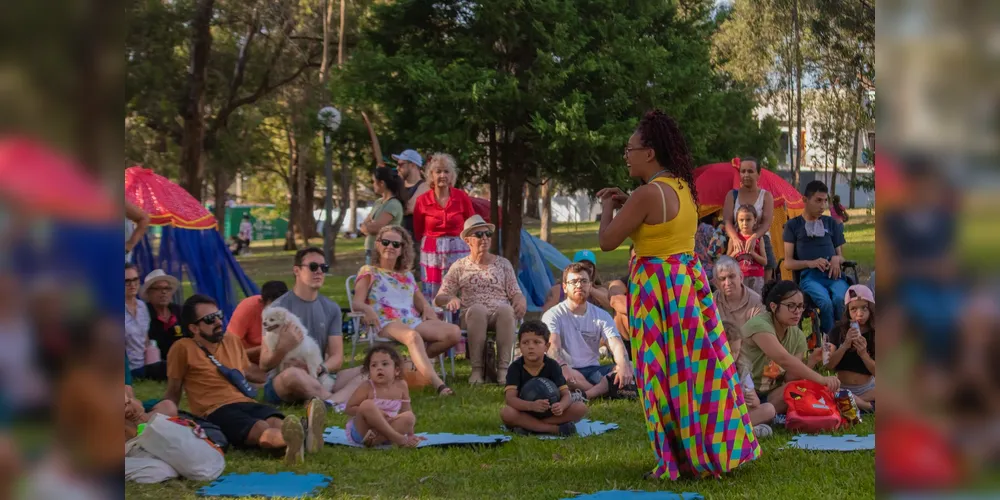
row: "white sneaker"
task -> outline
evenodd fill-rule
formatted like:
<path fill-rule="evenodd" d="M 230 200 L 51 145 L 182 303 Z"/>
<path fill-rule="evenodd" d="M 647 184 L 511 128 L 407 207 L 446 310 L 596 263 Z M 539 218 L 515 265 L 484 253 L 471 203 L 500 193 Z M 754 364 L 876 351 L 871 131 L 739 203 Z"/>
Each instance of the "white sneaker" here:
<path fill-rule="evenodd" d="M 770 437 L 773 433 L 772 429 L 769 425 L 765 424 L 759 424 L 753 427 L 753 432 L 757 438 L 766 438 Z"/>

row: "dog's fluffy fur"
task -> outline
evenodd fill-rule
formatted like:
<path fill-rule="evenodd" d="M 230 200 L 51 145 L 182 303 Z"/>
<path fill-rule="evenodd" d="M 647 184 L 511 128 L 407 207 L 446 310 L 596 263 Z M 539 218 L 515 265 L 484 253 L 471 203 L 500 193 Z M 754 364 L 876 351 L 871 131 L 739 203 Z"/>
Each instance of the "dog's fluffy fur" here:
<path fill-rule="evenodd" d="M 302 341 L 293 349 L 287 353 L 278 367 L 279 373 L 288 367 L 291 360 L 298 360 L 308 365 L 308 373 L 315 378 L 323 360 L 319 346 L 308 334 L 307 330 L 298 317 L 285 308 L 271 305 L 264 310 L 262 317 L 263 340 L 272 353 L 277 346 L 280 335 L 286 332 L 291 333 L 297 330 L 302 334 Z"/>

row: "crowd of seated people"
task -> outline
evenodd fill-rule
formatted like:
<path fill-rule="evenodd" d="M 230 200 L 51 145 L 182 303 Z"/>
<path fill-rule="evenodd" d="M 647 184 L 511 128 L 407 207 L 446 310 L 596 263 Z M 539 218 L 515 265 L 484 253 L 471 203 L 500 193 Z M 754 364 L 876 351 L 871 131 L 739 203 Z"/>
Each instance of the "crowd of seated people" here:
<path fill-rule="evenodd" d="M 366 264 L 357 272 L 349 310 L 359 313 L 363 327 L 379 339 L 359 367 L 346 368 L 342 308 L 322 292 L 329 269 L 322 250 L 311 247 L 297 251 L 292 261 L 291 289 L 281 280 L 266 282 L 259 294 L 242 300 L 227 323 L 214 299 L 195 294 L 181 304 L 173 303 L 180 282 L 160 269 L 149 272 L 140 287 L 138 269 L 125 264 L 126 439 L 135 438 L 139 425 L 157 414 L 176 417 L 184 393 L 191 417 L 218 427 L 230 445 L 282 451 L 289 464 L 321 449 L 327 411 L 337 407 L 350 414 L 349 439 L 367 446 L 390 443 L 411 448 L 419 443 L 413 432 L 416 421 L 396 344 L 405 347 L 414 367 L 442 397 L 455 394 L 435 369 L 434 358 L 454 348 L 467 335 L 472 385 L 485 383 L 491 370 L 506 392 L 500 419 L 517 433 L 571 434 L 593 398 L 638 398 L 630 353 L 627 279 L 616 279 L 603 286 L 592 251 L 579 251 L 548 295 L 540 321 L 525 321 L 527 306 L 510 261 L 489 251 L 497 228 L 474 213 L 467 194 L 454 186 L 454 159 L 441 153 L 429 158 L 427 188 L 386 168 L 372 176 L 383 209 L 365 222 Z M 760 240 L 760 250 L 750 250 L 761 271 L 771 266 L 755 205 L 771 196 L 749 181 L 734 194 L 732 214 L 738 228 L 730 237 L 730 252 L 712 263 L 712 284 L 756 434 L 765 438 L 776 415 L 784 412 L 783 385 L 794 379 L 810 379 L 834 391 L 844 386 L 855 392 L 862 410 L 874 411 L 874 294 L 863 285 L 848 287 L 841 274 L 843 226 L 826 215 L 827 191 L 823 183 L 811 182 L 805 190 L 806 213 L 789 221 L 784 232 L 785 266 L 800 273 L 799 282 L 772 281 L 758 291 L 738 250 Z M 807 293 L 821 313 L 821 327 L 831 343 L 809 351 L 800 323 Z M 266 342 L 262 319 L 270 307 L 282 307 L 299 319 L 304 330 L 280 328 L 276 343 Z M 560 391 L 557 403 L 521 399 L 520 390 L 536 377 L 549 378 Z M 131 388 L 132 380 L 166 381 L 166 391 L 161 400 L 138 401 Z M 318 348 L 323 362 L 314 369 L 294 356 L 307 335 Z M 285 418 L 278 405 L 305 404 L 307 418 Z M 496 345 L 495 366 L 487 367 L 486 344 L 492 335 Z M 424 159 L 404 151 L 408 169 L 418 172 Z M 712 239 L 731 229 L 729 214 L 712 229 Z M 454 324 L 444 320 L 445 311 L 455 314 Z M 746 176 L 759 173 L 751 160 Z M 603 354 L 610 354 L 613 363 L 602 364 Z M 400 224 L 412 220 L 413 231 Z M 512 359 L 516 346 L 522 357 Z"/>

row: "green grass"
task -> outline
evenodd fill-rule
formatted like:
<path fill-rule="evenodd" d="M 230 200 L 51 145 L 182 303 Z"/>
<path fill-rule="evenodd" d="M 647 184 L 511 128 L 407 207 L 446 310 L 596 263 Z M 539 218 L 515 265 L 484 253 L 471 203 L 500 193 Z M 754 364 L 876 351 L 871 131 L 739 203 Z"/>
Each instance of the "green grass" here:
<path fill-rule="evenodd" d="M 632 401 L 599 401 L 591 403 L 588 418 L 618 423 L 621 428 L 601 436 L 550 441 L 519 437 L 501 447 L 481 449 L 470 448 L 372 451 L 329 446 L 316 455 L 308 456 L 306 464 L 290 469 L 296 472 L 316 472 L 333 476 L 333 483 L 318 498 L 483 498 L 558 499 L 602 490 L 623 489 L 686 491 L 697 492 L 709 499 L 757 498 L 875 498 L 874 461 L 873 451 L 842 453 L 782 449 L 793 434 L 782 430 L 762 442 L 763 456 L 719 480 L 646 482 L 640 478 L 654 463 L 639 403 Z M 448 380 L 458 395 L 442 399 L 428 392 L 413 392 L 418 432 L 498 433 L 502 391 L 496 386 L 471 388 L 463 381 L 469 376 L 468 362 L 459 358 L 457 378 Z M 270 251 L 270 241 L 256 244 L 253 256 L 240 260 L 249 274 L 258 283 L 271 279 L 290 280 L 291 252 Z M 340 241 L 341 257 L 322 291 L 341 303 L 345 300 L 344 278 L 359 267 L 362 256 L 360 241 Z M 572 224 L 555 227 L 554 244 L 567 255 L 585 247 L 597 252 L 596 224 Z M 161 485 L 128 485 L 126 495 L 131 499 L 194 498 L 195 491 L 205 484 L 188 481 L 171 481 Z M 263 453 L 232 450 L 227 455 L 227 473 L 274 472 L 286 470 L 281 461 Z M 848 226 L 848 257 L 858 259 L 869 271 L 874 263 L 874 251 L 864 250 L 864 245 L 874 245 L 874 227 L 868 222 Z M 626 248 L 609 253 L 598 253 L 599 269 L 606 278 L 625 273 Z M 135 386 L 140 398 L 162 397 L 164 384 L 144 383 Z M 865 436 L 876 430 L 873 417 L 847 432 Z M 345 426 L 347 416 L 331 414 L 327 425 Z M 286 414 L 303 415 L 303 407 L 285 407 Z M 850 246 L 859 245 L 856 255 Z"/>

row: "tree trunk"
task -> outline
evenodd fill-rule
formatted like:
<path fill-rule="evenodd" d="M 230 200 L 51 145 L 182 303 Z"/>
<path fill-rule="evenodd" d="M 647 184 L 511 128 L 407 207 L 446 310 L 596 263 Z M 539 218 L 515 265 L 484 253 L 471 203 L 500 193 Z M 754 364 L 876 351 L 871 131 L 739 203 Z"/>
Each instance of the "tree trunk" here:
<path fill-rule="evenodd" d="M 231 184 L 231 180 L 224 168 L 216 167 L 214 170 L 214 215 L 218 223 L 218 230 L 222 235 L 224 240 L 230 236 L 225 233 L 226 211 L 227 198 L 226 193 Z"/>
<path fill-rule="evenodd" d="M 803 151 L 802 130 L 802 67 L 803 63 L 801 53 L 801 34 L 799 6 L 799 0 L 793 0 L 792 8 L 794 31 L 794 58 L 795 62 L 796 110 L 797 119 L 796 128 L 796 149 L 795 153 L 796 159 L 793 174 L 793 185 L 799 190 L 801 163 L 801 159 Z"/>
<path fill-rule="evenodd" d="M 347 159 L 342 155 L 340 158 L 341 165 L 340 186 L 340 193 L 338 209 L 338 215 L 332 226 L 333 231 L 333 237 L 331 240 L 331 249 L 332 261 L 328 263 L 332 266 L 337 263 L 337 255 L 335 250 L 336 244 L 336 238 L 340 231 L 347 213 L 350 194 L 351 177 L 350 165 Z"/>
<path fill-rule="evenodd" d="M 310 198 L 306 194 L 306 175 L 304 167 L 302 163 L 302 155 L 300 151 L 298 156 L 299 164 L 296 179 L 296 190 L 299 202 L 298 205 L 298 211 L 294 214 L 298 227 L 303 246 L 307 247 L 311 245 L 309 241 L 311 235 L 309 228 L 303 226 L 304 222 L 303 212 L 310 209 Z"/>
<path fill-rule="evenodd" d="M 541 194 L 542 198 L 540 214 L 540 240 L 551 243 L 552 227 L 552 199 L 554 188 L 554 180 L 550 178 L 545 181 L 541 186 Z"/>
<path fill-rule="evenodd" d="M 861 132 L 861 128 L 863 109 L 863 89 L 860 83 L 857 83 L 857 96 L 855 112 L 855 121 L 851 161 L 851 169 L 849 187 L 849 208 L 855 208 L 855 188 L 859 150 L 859 136 Z"/>
<path fill-rule="evenodd" d="M 340 9 L 338 51 L 338 67 L 341 67 L 343 63 L 345 39 L 346 9 L 346 0 L 340 0 Z"/>
<path fill-rule="evenodd" d="M 199 201 L 202 201 L 203 153 L 205 129 L 204 105 L 208 64 L 212 41 L 210 27 L 214 6 L 214 0 L 198 0 L 191 24 L 192 33 L 191 40 L 191 59 L 188 78 L 187 94 L 182 114 L 184 120 L 180 166 L 181 174 L 181 186 Z"/>
<path fill-rule="evenodd" d="M 499 182 L 498 159 L 497 128 L 495 124 L 489 127 L 490 138 L 489 143 L 489 171 L 488 175 L 490 194 L 490 210 L 491 222 L 499 227 L 500 218 L 499 209 L 501 194 Z M 499 253 L 499 244 L 500 238 L 493 238 L 491 245 L 491 252 L 495 255 Z"/>
<path fill-rule="evenodd" d="M 355 183 L 351 182 L 349 189 L 349 201 L 347 213 L 348 227 L 348 232 L 357 233 L 359 224 L 357 215 L 358 207 L 358 198 L 357 187 Z"/>
<path fill-rule="evenodd" d="M 841 130 L 837 130 L 834 148 L 834 155 L 830 180 L 830 197 L 831 209 L 832 207 L 832 201 L 834 196 L 836 196 L 836 189 L 838 173 L 838 163 L 842 137 Z"/>
<path fill-rule="evenodd" d="M 317 222 L 314 213 L 316 208 L 315 197 L 317 177 L 315 172 L 310 171 L 305 174 L 305 197 L 302 201 L 302 230 L 310 239 L 320 237 L 320 233 L 317 229 Z"/>
<path fill-rule="evenodd" d="M 534 176 L 536 182 L 528 182 L 525 209 L 525 217 L 535 219 L 540 219 L 539 207 L 540 203 L 540 193 L 541 189 L 539 184 L 541 181 L 541 173 L 539 168 Z"/>
<path fill-rule="evenodd" d="M 299 161 L 298 146 L 293 131 L 289 129 L 286 132 L 286 139 L 288 143 L 289 151 L 289 174 L 287 186 L 290 195 L 290 199 L 288 219 L 288 229 L 286 233 L 286 239 L 283 248 L 286 251 L 295 250 L 298 248 L 295 238 L 296 233 L 295 228 L 299 223 L 299 211 L 300 199 L 298 189 L 297 190 L 299 175 Z"/>
<path fill-rule="evenodd" d="M 520 144 L 515 143 L 508 146 L 513 154 L 504 156 L 504 176 L 505 212 L 502 224 L 501 238 L 502 242 L 502 255 L 510 261 L 514 267 L 515 271 L 518 271 L 523 209 L 524 201 L 523 193 L 526 177 L 523 149 Z"/>

